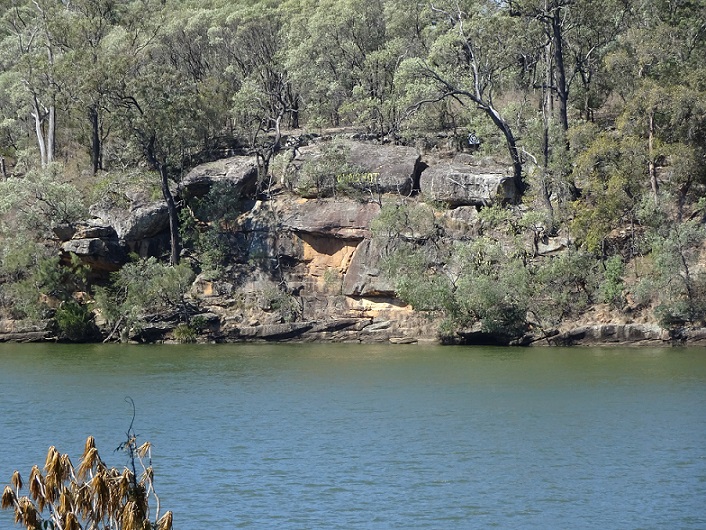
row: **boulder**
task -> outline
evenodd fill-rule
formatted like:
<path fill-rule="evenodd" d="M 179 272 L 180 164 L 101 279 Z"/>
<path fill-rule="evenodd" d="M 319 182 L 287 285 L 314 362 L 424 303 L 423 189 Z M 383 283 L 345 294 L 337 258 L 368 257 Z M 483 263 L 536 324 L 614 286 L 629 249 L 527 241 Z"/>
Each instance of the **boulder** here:
<path fill-rule="evenodd" d="M 570 243 L 569 239 L 565 237 L 546 237 L 538 242 L 537 246 L 538 254 L 545 256 L 553 255 L 566 250 L 569 247 Z"/>
<path fill-rule="evenodd" d="M 101 203 L 91 206 L 90 213 L 99 220 L 96 224 L 112 227 L 121 241 L 138 241 L 153 237 L 169 229 L 169 219 L 167 206 L 164 201 L 143 204 L 133 202 L 128 209 Z"/>
<path fill-rule="evenodd" d="M 258 172 L 257 159 L 251 156 L 236 156 L 203 164 L 192 169 L 182 180 L 178 188 L 179 195 L 186 197 L 201 197 L 207 194 L 214 184 L 220 182 L 226 182 L 233 186 L 236 193 L 243 197 L 253 196 L 257 186 Z"/>
<path fill-rule="evenodd" d="M 126 262 L 127 258 L 126 251 L 120 243 L 117 237 L 104 239 L 100 238 L 81 238 L 69 240 L 61 245 L 62 255 L 62 261 L 69 262 L 69 256 L 73 254 L 77 255 L 81 260 L 83 264 L 88 265 L 94 273 L 99 273 L 112 272 L 117 270 Z"/>
<path fill-rule="evenodd" d="M 332 167 L 332 174 L 325 177 L 337 178 L 338 183 L 365 193 L 381 194 L 392 193 L 408 196 L 418 188 L 419 176 L 425 167 L 416 148 L 391 145 L 384 145 L 347 139 L 338 139 L 334 145 L 329 142 L 320 142 L 299 148 L 295 151 L 295 155 L 291 162 L 290 184 L 305 197 L 313 198 L 319 195 L 326 196 L 331 193 L 317 189 L 315 183 L 309 182 L 306 173 L 308 166 L 322 162 L 323 157 L 327 156 L 327 149 L 337 149 L 341 157 L 340 168 Z"/>
<path fill-rule="evenodd" d="M 419 187 L 419 176 L 426 166 L 422 161 L 416 148 L 391 145 L 382 145 L 360 142 L 349 142 L 349 160 L 352 165 L 361 169 L 365 173 L 375 176 L 380 193 L 395 193 L 407 196 Z"/>
<path fill-rule="evenodd" d="M 511 171 L 498 166 L 477 164 L 469 155 L 457 157 L 449 161 L 428 162 L 429 167 L 422 173 L 420 181 L 420 188 L 422 195 L 429 200 L 440 201 L 446 203 L 451 207 L 467 205 L 482 206 L 498 202 L 515 202 L 518 195 Z"/>

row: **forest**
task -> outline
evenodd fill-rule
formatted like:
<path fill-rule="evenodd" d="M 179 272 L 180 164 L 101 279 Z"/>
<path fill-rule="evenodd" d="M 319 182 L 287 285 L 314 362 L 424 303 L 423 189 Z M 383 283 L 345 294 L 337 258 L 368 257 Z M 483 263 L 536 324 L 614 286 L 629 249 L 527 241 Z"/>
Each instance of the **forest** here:
<path fill-rule="evenodd" d="M 173 306 L 197 267 L 183 261 L 183 248 L 213 256 L 214 247 L 195 235 L 191 210 L 173 196 L 174 185 L 195 165 L 236 153 L 257 156 L 259 196 L 266 200 L 289 137 L 351 129 L 379 142 L 424 148 L 442 135 L 464 145 L 471 133 L 480 139 L 479 154 L 505 163 L 519 192 L 516 204 L 495 204 L 481 210 L 484 233 L 467 241 L 447 241 L 434 223 L 434 205 L 404 202 L 383 209 L 372 230 L 395 248 L 384 261 L 400 297 L 416 309 L 443 315 L 442 335 L 448 336 L 477 322 L 516 338 L 530 326 L 548 328 L 602 303 L 616 311 L 646 311 L 666 329 L 702 325 L 706 314 L 706 272 L 702 255 L 706 227 L 706 0 L 239 0 L 0 0 L 0 315 L 36 320 L 47 316 L 47 295 L 62 300 L 54 314 L 67 340 L 84 338 L 93 302 L 117 324 L 148 301 L 129 298 L 128 286 L 162 282 L 175 291 Z M 109 286 L 90 285 L 83 264 L 60 262 L 53 230 L 86 218 L 89 205 L 126 181 L 138 183 L 168 205 L 171 240 L 169 256 L 129 264 Z M 534 244 L 549 236 L 565 236 L 570 248 L 556 258 L 541 260 L 518 240 L 533 239 Z M 344 168 L 332 168 L 332 174 L 351 174 Z M 75 294 L 88 291 L 90 303 Z"/>

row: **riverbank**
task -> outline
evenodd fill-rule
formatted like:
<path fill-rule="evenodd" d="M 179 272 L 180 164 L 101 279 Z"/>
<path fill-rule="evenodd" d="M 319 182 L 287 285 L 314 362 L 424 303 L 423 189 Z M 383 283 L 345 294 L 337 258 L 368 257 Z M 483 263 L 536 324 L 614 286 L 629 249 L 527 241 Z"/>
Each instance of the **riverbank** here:
<path fill-rule="evenodd" d="M 335 319 L 325 322 L 303 322 L 262 325 L 234 326 L 223 329 L 216 320 L 189 341 L 202 344 L 219 343 L 351 343 L 368 344 L 445 344 L 444 340 L 439 337 L 434 322 L 428 320 L 417 330 L 400 326 L 398 322 L 370 319 L 351 318 L 347 319 Z M 457 343 L 471 345 L 508 345 L 521 347 L 610 346 L 659 347 L 682 346 L 706 346 L 706 328 L 681 328 L 677 330 L 666 330 L 654 324 L 601 324 L 568 326 L 538 334 L 529 333 L 509 344 L 503 343 L 502 339 L 482 332 L 465 334 Z M 31 343 L 63 342 L 52 320 L 35 322 L 0 320 L 0 342 Z M 154 321 L 127 340 L 131 343 L 176 343 L 185 342 L 175 337 L 175 323 Z M 102 342 L 103 335 L 94 341 Z"/>

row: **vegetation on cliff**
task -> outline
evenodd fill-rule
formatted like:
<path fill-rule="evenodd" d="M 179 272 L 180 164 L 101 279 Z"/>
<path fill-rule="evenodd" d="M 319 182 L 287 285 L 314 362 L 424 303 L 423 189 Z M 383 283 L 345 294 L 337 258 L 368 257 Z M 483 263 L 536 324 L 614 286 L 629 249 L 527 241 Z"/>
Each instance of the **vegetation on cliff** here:
<path fill-rule="evenodd" d="M 401 300 L 443 318 L 442 335 L 454 341 L 472 329 L 518 341 L 528 330 L 547 330 L 601 302 L 620 312 L 648 311 L 665 328 L 703 324 L 706 307 L 706 276 L 700 254 L 706 234 L 706 65 L 706 3 L 702 0 L 445 0 L 411 3 L 398 0 L 249 0 L 245 2 L 169 0 L 71 0 L 0 0 L 0 311 L 5 317 L 39 319 L 55 316 L 61 337 L 71 340 L 95 337 L 90 315 L 97 301 L 108 327 L 118 332 L 141 324 L 153 312 L 173 311 L 189 338 L 194 328 L 184 296 L 193 272 L 218 275 L 241 247 L 235 219 L 245 193 L 223 186 L 202 197 L 180 196 L 175 185 L 196 164 L 234 154 L 249 154 L 257 160 L 257 188 L 248 196 L 266 200 L 284 192 L 314 197 L 349 197 L 383 206 L 373 230 L 385 252 L 384 264 Z M 478 230 L 458 235 L 432 201 L 412 197 L 419 189 L 384 198 L 375 174 L 350 162 L 336 144 L 293 177 L 292 162 L 305 137 L 344 127 L 359 131 L 366 139 L 418 148 L 422 152 L 472 150 L 473 158 L 491 158 L 508 168 L 517 193 L 515 203 L 481 207 Z M 163 275 L 148 251 L 106 281 L 96 281 L 82 262 L 57 255 L 61 231 L 73 230 L 94 202 L 120 201 L 127 182 L 164 201 L 169 222 L 169 244 L 160 258 L 177 268 Z M 566 243 L 561 253 L 540 251 L 541 246 L 559 238 Z M 278 297 L 295 309 L 294 293 L 281 288 Z M 481 140 L 469 146 L 470 132 Z M 295 320 L 300 310 L 286 312 Z"/>

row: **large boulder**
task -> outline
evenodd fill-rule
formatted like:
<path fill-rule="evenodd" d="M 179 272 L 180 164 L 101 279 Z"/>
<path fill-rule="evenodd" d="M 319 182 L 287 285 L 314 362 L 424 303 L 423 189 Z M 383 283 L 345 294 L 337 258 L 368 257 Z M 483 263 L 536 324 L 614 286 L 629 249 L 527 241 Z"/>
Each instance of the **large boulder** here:
<path fill-rule="evenodd" d="M 228 183 L 233 187 L 233 191 L 242 197 L 251 197 L 257 189 L 258 169 L 256 158 L 251 156 L 236 156 L 203 164 L 194 168 L 184 177 L 179 185 L 178 192 L 181 196 L 188 198 L 193 197 L 201 197 L 207 194 L 215 183 Z"/>
<path fill-rule="evenodd" d="M 62 261 L 68 263 L 72 254 L 76 255 L 81 259 L 82 263 L 89 266 L 94 274 L 101 274 L 116 271 L 124 264 L 127 258 L 127 254 L 124 247 L 119 240 L 116 232 L 113 227 L 101 224 L 95 220 L 93 220 L 76 228 L 72 238 L 61 243 Z"/>
<path fill-rule="evenodd" d="M 139 241 L 153 237 L 169 229 L 169 219 L 167 206 L 164 201 L 145 203 L 132 203 L 126 208 L 105 203 L 101 203 L 91 206 L 90 213 L 96 218 L 95 222 L 113 228 L 119 239 L 128 242 Z"/>
<path fill-rule="evenodd" d="M 468 155 L 463 155 L 447 161 L 428 162 L 429 167 L 423 172 L 420 181 L 420 191 L 427 199 L 446 203 L 452 207 L 467 205 L 482 206 L 498 202 L 515 202 L 518 195 L 511 170 L 496 165 L 479 163 L 472 157 Z"/>
<path fill-rule="evenodd" d="M 352 189 L 365 193 L 381 194 L 392 193 L 409 195 L 418 188 L 419 176 L 425 167 L 416 148 L 342 139 L 332 141 L 322 141 L 296 149 L 290 164 L 288 179 L 289 185 L 305 197 L 330 196 L 333 186 Z M 326 185 L 312 181 L 312 173 L 321 172 L 323 167 L 326 173 L 320 177 L 326 179 Z"/>
<path fill-rule="evenodd" d="M 421 157 L 416 149 L 411 147 L 365 143 L 352 141 L 347 144 L 350 150 L 349 159 L 351 164 L 355 167 L 361 168 L 363 173 L 369 174 L 375 178 L 380 193 L 397 193 L 403 195 L 409 195 L 419 187 L 419 176 L 426 167 L 421 161 Z"/>

